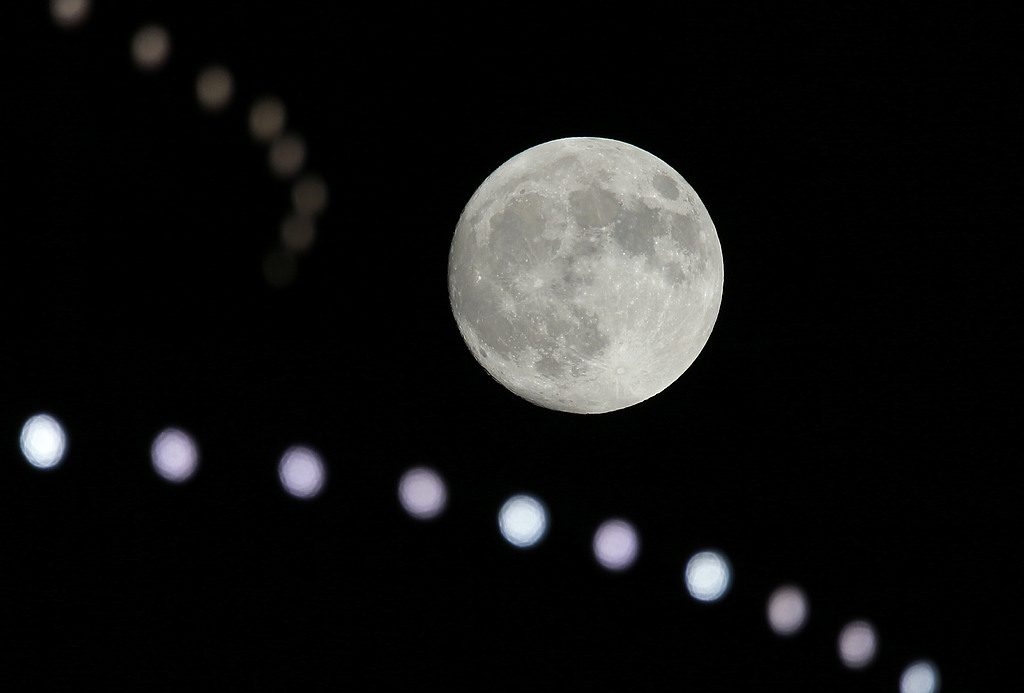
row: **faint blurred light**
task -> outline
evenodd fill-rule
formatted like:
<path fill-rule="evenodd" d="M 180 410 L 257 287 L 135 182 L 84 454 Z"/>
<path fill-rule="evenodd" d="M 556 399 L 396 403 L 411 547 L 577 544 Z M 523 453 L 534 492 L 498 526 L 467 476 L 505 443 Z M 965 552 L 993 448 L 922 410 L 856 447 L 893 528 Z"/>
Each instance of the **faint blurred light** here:
<path fill-rule="evenodd" d="M 686 586 L 691 596 L 697 600 L 709 602 L 722 598 L 729 589 L 731 577 L 729 564 L 724 555 L 716 551 L 703 551 L 692 556 L 688 562 L 685 571 L 685 578 Z"/>
<path fill-rule="evenodd" d="M 81 24 L 87 17 L 91 9 L 91 4 L 89 0 L 51 0 L 50 7 L 51 11 L 51 15 L 57 25 L 63 28 L 72 28 Z"/>
<path fill-rule="evenodd" d="M 153 465 L 157 473 L 166 480 L 173 483 L 182 483 L 188 480 L 195 472 L 198 465 L 198 449 L 193 439 L 183 431 L 172 428 L 167 428 L 158 435 L 151 446 L 151 456 Z"/>
<path fill-rule="evenodd" d="M 326 208 L 328 196 L 328 191 L 326 183 L 320 176 L 314 173 L 307 173 L 298 179 L 292 187 L 292 199 L 294 207 L 299 213 L 309 216 L 316 216 L 322 213 Z"/>
<path fill-rule="evenodd" d="M 325 469 L 322 461 L 318 455 L 310 449 L 302 446 L 296 446 L 288 449 L 282 457 L 278 469 L 280 481 L 285 490 L 294 497 L 305 499 L 313 498 L 321 492 L 325 481 Z"/>
<path fill-rule="evenodd" d="M 66 437 L 63 428 L 55 418 L 46 414 L 40 414 L 30 417 L 24 424 L 21 433 L 20 441 L 21 449 L 26 459 L 32 466 L 42 469 L 52 468 L 59 464 L 64 456 L 66 447 Z"/>
<path fill-rule="evenodd" d="M 606 521 L 599 526 L 593 538 L 593 551 L 598 562 L 604 567 L 610 570 L 619 571 L 629 568 L 636 560 L 639 550 L 639 539 L 635 528 L 627 521 L 620 519 L 612 519 Z"/>
<path fill-rule="evenodd" d="M 315 238 L 316 232 L 316 225 L 312 218 L 303 214 L 291 214 L 283 220 L 280 230 L 281 243 L 286 249 L 298 252 L 303 252 L 311 246 Z"/>
<path fill-rule="evenodd" d="M 249 128 L 252 137 L 261 142 L 268 142 L 279 136 L 284 130 L 286 119 L 286 110 L 284 104 L 275 97 L 268 96 L 258 99 L 253 105 L 249 114 Z"/>
<path fill-rule="evenodd" d="M 527 495 L 517 495 L 508 499 L 499 511 L 499 526 L 501 533 L 507 541 L 518 547 L 524 548 L 533 546 L 541 540 L 547 531 L 547 513 L 542 503 L 535 498 Z"/>
<path fill-rule="evenodd" d="M 202 69 L 197 76 L 196 89 L 197 98 L 201 107 L 208 111 L 219 111 L 226 107 L 233 94 L 233 79 L 229 70 L 221 65 L 211 65 Z"/>
<path fill-rule="evenodd" d="M 447 493 L 445 484 L 441 477 L 432 469 L 424 467 L 416 467 L 405 472 L 400 479 L 398 491 L 401 505 L 414 518 L 424 520 L 434 518 L 443 512 L 447 502 Z"/>
<path fill-rule="evenodd" d="M 263 270 L 266 281 L 274 288 L 283 288 L 294 280 L 297 269 L 296 260 L 292 252 L 285 249 L 276 249 L 269 252 L 264 259 Z"/>
<path fill-rule="evenodd" d="M 939 693 L 939 676 L 937 668 L 932 662 L 925 660 L 919 660 L 909 665 L 903 672 L 900 679 L 900 693 Z"/>
<path fill-rule="evenodd" d="M 167 61 L 170 51 L 170 35 L 164 27 L 156 24 L 150 24 L 139 29 L 132 38 L 131 45 L 131 52 L 133 60 L 139 69 L 146 71 L 154 71 L 162 67 Z"/>
<path fill-rule="evenodd" d="M 874 627 L 866 621 L 859 620 L 851 622 L 844 626 L 839 635 L 838 644 L 839 655 L 844 665 L 852 669 L 858 669 L 868 666 L 874 658 L 877 650 L 877 639 Z"/>
<path fill-rule="evenodd" d="M 802 629 L 806 622 L 808 615 L 808 601 L 804 592 L 798 587 L 789 585 L 778 588 L 770 595 L 767 606 L 767 614 L 770 627 L 777 635 L 784 636 L 794 635 Z"/>
<path fill-rule="evenodd" d="M 279 178 L 289 178 L 301 171 L 306 159 L 306 144 L 302 136 L 296 133 L 284 133 L 272 141 L 268 154 L 268 162 L 272 173 Z"/>

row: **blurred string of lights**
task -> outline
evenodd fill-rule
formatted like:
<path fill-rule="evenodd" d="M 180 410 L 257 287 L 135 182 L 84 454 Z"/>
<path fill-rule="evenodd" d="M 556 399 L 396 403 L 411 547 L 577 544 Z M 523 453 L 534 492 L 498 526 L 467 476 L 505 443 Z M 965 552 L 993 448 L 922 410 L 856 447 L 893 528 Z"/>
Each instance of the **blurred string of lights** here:
<path fill-rule="evenodd" d="M 247 122 L 249 134 L 256 143 L 266 147 L 268 171 L 274 179 L 290 184 L 291 207 L 279 223 L 278 244 L 265 255 L 263 263 L 263 276 L 271 287 L 281 288 L 291 283 L 296 275 L 298 257 L 310 249 L 317 236 L 317 220 L 327 207 L 329 190 L 325 181 L 318 173 L 305 170 L 308 154 L 307 142 L 300 133 L 287 129 L 287 109 L 281 99 L 272 95 L 258 97 L 249 107 Z M 130 56 L 137 69 L 144 73 L 157 73 L 165 67 L 172 55 L 172 38 L 167 28 L 157 23 L 147 23 L 136 30 L 130 41 Z M 216 114 L 226 109 L 234 95 L 234 78 L 229 68 L 221 64 L 210 64 L 200 69 L 196 77 L 195 94 L 199 106 L 205 113 Z M 72 30 L 84 24 L 91 11 L 91 0 L 50 0 L 51 17 L 59 27 Z"/>
<path fill-rule="evenodd" d="M 254 141 L 267 147 L 269 173 L 277 179 L 291 184 L 291 207 L 279 226 L 279 246 L 265 256 L 263 270 L 266 281 L 275 288 L 287 285 L 295 277 L 296 257 L 310 247 L 317 234 L 316 220 L 327 206 L 328 190 L 322 176 L 304 171 L 308 148 L 301 134 L 286 130 L 287 112 L 284 103 L 276 96 L 263 96 L 253 101 L 248 112 L 248 130 Z M 497 512 L 498 533 L 510 544 L 524 550 L 540 544 L 550 527 L 547 505 L 531 494 L 511 495 Z M 397 484 L 399 504 L 412 519 L 430 522 L 446 510 L 449 495 L 443 477 L 431 467 L 417 466 L 404 471 Z M 68 451 L 67 435 L 60 421 L 48 412 L 28 417 L 20 432 L 20 448 L 28 464 L 41 471 L 57 470 Z M 167 483 L 187 483 L 198 470 L 200 459 L 198 444 L 186 431 L 168 427 L 156 436 L 149 451 L 154 472 Z M 688 595 L 699 602 L 715 602 L 726 597 L 732 582 L 732 566 L 721 550 L 707 549 L 693 554 L 684 565 L 682 580 Z M 324 492 L 328 469 L 318 452 L 304 446 L 293 446 L 283 453 L 276 469 L 283 491 L 298 499 L 313 500 Z M 591 543 L 596 564 L 613 573 L 628 570 L 638 560 L 641 546 L 639 532 L 624 518 L 609 518 L 596 529 Z M 810 615 L 809 599 L 801 587 L 787 583 L 776 588 L 766 599 L 765 617 L 772 633 L 788 639 L 802 631 Z M 867 619 L 846 622 L 836 637 L 838 660 L 850 670 L 864 669 L 876 660 L 879 648 L 877 628 Z M 140 27 L 130 39 L 130 56 L 140 71 L 154 73 L 165 67 L 171 52 L 171 35 L 163 25 L 152 23 Z M 230 69 L 217 63 L 198 70 L 195 95 L 201 109 L 210 113 L 222 112 L 232 100 L 234 80 Z M 899 693 L 939 693 L 940 677 L 936 664 L 923 658 L 905 665 L 899 678 Z M 82 27 L 91 12 L 91 0 L 50 0 L 50 14 L 57 27 L 70 30 Z"/>

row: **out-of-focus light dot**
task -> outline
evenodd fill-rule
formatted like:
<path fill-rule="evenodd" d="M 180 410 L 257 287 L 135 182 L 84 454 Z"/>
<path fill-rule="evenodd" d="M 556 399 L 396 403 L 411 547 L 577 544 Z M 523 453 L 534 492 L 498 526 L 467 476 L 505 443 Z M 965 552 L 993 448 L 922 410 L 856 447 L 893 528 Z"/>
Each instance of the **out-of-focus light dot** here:
<path fill-rule="evenodd" d="M 287 450 L 281 458 L 278 469 L 279 477 L 285 491 L 296 498 L 309 499 L 318 495 L 321 491 L 325 481 L 325 467 L 320 457 L 308 447 L 296 446 Z"/>
<path fill-rule="evenodd" d="M 932 662 L 925 660 L 919 660 L 907 666 L 900 677 L 900 693 L 939 693 L 939 674 L 937 668 Z"/>
<path fill-rule="evenodd" d="M 298 179 L 292 187 L 292 199 L 295 209 L 301 214 L 312 217 L 321 214 L 326 208 L 328 197 L 328 190 L 325 180 L 315 173 L 307 173 Z"/>
<path fill-rule="evenodd" d="M 595 533 L 592 544 L 594 553 L 597 560 L 603 567 L 615 571 L 621 571 L 630 567 L 636 560 L 639 550 L 639 537 L 634 527 L 627 521 L 620 519 L 610 519 L 601 524 Z"/>
<path fill-rule="evenodd" d="M 297 264 L 293 253 L 285 249 L 276 249 L 269 252 L 264 259 L 263 268 L 264 277 L 269 285 L 275 288 L 284 288 L 294 280 L 297 270 Z"/>
<path fill-rule="evenodd" d="M 775 634 L 782 636 L 791 636 L 799 632 L 805 624 L 808 616 L 808 601 L 806 595 L 799 587 L 788 585 L 777 588 L 770 596 L 767 605 L 767 615 L 770 627 Z"/>
<path fill-rule="evenodd" d="M 268 142 L 279 136 L 283 132 L 286 121 L 286 110 L 284 105 L 277 97 L 267 96 L 256 100 L 249 111 L 249 126 L 251 137 L 260 142 Z"/>
<path fill-rule="evenodd" d="M 66 436 L 62 426 L 54 417 L 46 414 L 40 414 L 30 417 L 24 424 L 21 432 L 20 443 L 21 449 L 26 459 L 32 466 L 42 469 L 52 468 L 58 465 L 64 457 L 66 446 Z"/>
<path fill-rule="evenodd" d="M 63 28 L 73 28 L 79 26 L 87 17 L 91 9 L 91 4 L 89 0 L 51 0 L 50 7 L 52 17 L 56 24 Z"/>
<path fill-rule="evenodd" d="M 165 28 L 157 24 L 149 24 L 139 29 L 131 39 L 131 50 L 132 58 L 138 68 L 145 71 L 154 71 L 160 69 L 168 60 L 171 44 L 170 36 Z"/>
<path fill-rule="evenodd" d="M 425 467 L 416 467 L 405 472 L 400 479 L 398 490 L 399 499 L 402 506 L 408 514 L 417 519 L 426 520 L 436 517 L 442 513 L 447 503 L 447 495 L 446 486 L 442 478 L 432 469 Z"/>
<path fill-rule="evenodd" d="M 172 428 L 167 428 L 158 435 L 151 446 L 151 457 L 154 468 L 159 475 L 166 480 L 173 483 L 183 483 L 193 476 L 197 469 L 199 458 L 197 445 L 188 434 L 180 430 Z"/>
<path fill-rule="evenodd" d="M 271 172 L 279 178 L 290 178 L 302 170 L 306 157 L 306 144 L 304 138 L 296 133 L 285 133 L 273 140 L 268 153 L 268 161 Z"/>
<path fill-rule="evenodd" d="M 874 659 L 877 649 L 877 638 L 874 627 L 866 621 L 858 620 L 846 624 L 841 631 L 838 640 L 839 656 L 844 665 L 852 669 L 860 669 L 869 665 Z"/>
<path fill-rule="evenodd" d="M 230 101 L 233 94 L 233 79 L 229 70 L 221 65 L 211 65 L 202 69 L 197 76 L 196 89 L 197 100 L 202 108 L 210 112 L 219 111 L 225 108 Z"/>
<path fill-rule="evenodd" d="M 510 498 L 504 503 L 499 512 L 499 528 L 504 538 L 513 545 L 522 548 L 530 547 L 538 543 L 546 533 L 548 524 L 546 509 L 538 499 L 528 495 L 517 495 Z"/>
<path fill-rule="evenodd" d="M 688 561 L 685 571 L 685 581 L 688 592 L 694 599 L 707 602 L 716 601 L 724 596 L 729 589 L 731 578 L 731 572 L 729 564 L 724 555 L 716 551 L 704 551 L 694 554 Z"/>
<path fill-rule="evenodd" d="M 286 249 L 298 252 L 303 252 L 311 246 L 316 236 L 316 224 L 311 217 L 301 214 L 291 214 L 283 220 L 280 230 L 281 243 Z"/>

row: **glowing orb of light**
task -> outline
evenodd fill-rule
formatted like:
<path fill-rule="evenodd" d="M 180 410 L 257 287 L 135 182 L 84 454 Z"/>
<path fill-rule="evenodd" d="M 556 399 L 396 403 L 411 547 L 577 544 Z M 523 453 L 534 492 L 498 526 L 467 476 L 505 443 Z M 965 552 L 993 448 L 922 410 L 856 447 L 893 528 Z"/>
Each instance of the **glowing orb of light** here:
<path fill-rule="evenodd" d="M 398 489 L 399 500 L 402 506 L 408 514 L 417 519 L 426 520 L 436 517 L 442 513 L 447 503 L 447 493 L 445 483 L 436 471 L 426 467 L 415 467 L 405 472 L 400 479 Z"/>
<path fill-rule="evenodd" d="M 808 601 L 806 595 L 799 587 L 788 585 L 777 588 L 769 598 L 767 606 L 767 613 L 769 624 L 773 632 L 781 636 L 792 636 L 799 632 L 805 624 L 808 616 Z"/>
<path fill-rule="evenodd" d="M 90 0 L 51 0 L 50 5 L 51 15 L 57 25 L 63 28 L 73 28 L 79 26 L 87 17 L 91 10 L 91 5 Z"/>
<path fill-rule="evenodd" d="M 143 71 L 152 72 L 157 70 L 164 66 L 168 59 L 171 47 L 170 33 L 162 26 L 157 24 L 149 24 L 139 29 L 133 36 L 131 40 L 131 52 L 132 58 L 138 68 Z"/>
<path fill-rule="evenodd" d="M 197 100 L 202 108 L 211 112 L 223 110 L 230 102 L 234 89 L 233 79 L 229 70 L 222 65 L 211 65 L 202 69 L 197 76 L 196 89 Z"/>
<path fill-rule="evenodd" d="M 272 174 L 280 178 L 289 178 L 297 174 L 303 167 L 306 159 L 307 151 L 305 140 L 299 133 L 287 132 L 275 138 L 270 144 L 268 155 L 269 166 Z"/>
<path fill-rule="evenodd" d="M 860 669 L 869 665 L 875 657 L 878 645 L 875 629 L 869 622 L 862 620 L 856 620 L 845 625 L 841 631 L 838 640 L 839 656 L 844 665 L 852 669 Z"/>
<path fill-rule="evenodd" d="M 296 181 L 292 188 L 292 201 L 296 211 L 303 215 L 314 216 L 321 214 L 326 209 L 328 198 L 328 190 L 326 182 L 318 175 L 314 173 L 307 173 Z"/>
<path fill-rule="evenodd" d="M 547 512 L 543 504 L 537 499 L 528 495 L 515 495 L 504 503 L 499 512 L 499 528 L 503 536 L 508 542 L 517 547 L 524 548 L 534 546 L 542 539 L 548 528 Z"/>
<path fill-rule="evenodd" d="M 160 433 L 153 442 L 151 449 L 151 457 L 154 468 L 158 475 L 172 483 L 183 483 L 193 476 L 197 469 L 199 458 L 197 446 L 194 441 L 186 432 L 173 428 L 167 428 Z"/>
<path fill-rule="evenodd" d="M 274 248 L 268 252 L 263 261 L 263 274 L 268 284 L 275 288 L 282 288 L 288 286 L 295 278 L 297 270 L 297 264 L 295 253 L 287 248 Z"/>
<path fill-rule="evenodd" d="M 725 595 L 729 588 L 731 580 L 731 570 L 728 562 L 724 555 L 716 551 L 704 551 L 694 554 L 689 560 L 685 569 L 685 581 L 687 589 L 691 596 L 699 601 L 710 602 L 719 600 Z"/>
<path fill-rule="evenodd" d="M 62 426 L 55 418 L 47 414 L 38 414 L 29 418 L 23 426 L 20 438 L 20 446 L 23 454 L 28 462 L 33 466 L 40 469 L 48 469 L 57 466 L 62 460 L 65 454 L 66 446 L 66 436 Z"/>
<path fill-rule="evenodd" d="M 301 446 L 295 446 L 288 449 L 281 458 L 278 468 L 279 479 L 285 491 L 294 497 L 302 499 L 310 499 L 315 497 L 321 492 L 325 482 L 325 467 L 319 455 L 309 448 Z"/>
<path fill-rule="evenodd" d="M 250 110 L 248 118 L 250 134 L 257 142 L 269 142 L 280 135 L 284 130 L 287 114 L 285 106 L 281 100 L 273 96 L 263 96 L 254 102 Z"/>
<path fill-rule="evenodd" d="M 900 693 L 939 693 L 939 674 L 937 668 L 932 662 L 925 660 L 919 660 L 907 666 L 900 677 Z"/>
<path fill-rule="evenodd" d="M 609 570 L 616 571 L 622 571 L 628 569 L 636 560 L 639 550 L 639 535 L 631 523 L 621 519 L 610 519 L 601 524 L 594 535 L 592 546 L 595 557 L 601 566 Z"/>
<path fill-rule="evenodd" d="M 314 220 L 310 217 L 303 214 L 289 214 L 282 222 L 280 228 L 280 238 L 282 246 L 290 251 L 303 252 L 309 249 L 315 238 L 317 229 Z"/>

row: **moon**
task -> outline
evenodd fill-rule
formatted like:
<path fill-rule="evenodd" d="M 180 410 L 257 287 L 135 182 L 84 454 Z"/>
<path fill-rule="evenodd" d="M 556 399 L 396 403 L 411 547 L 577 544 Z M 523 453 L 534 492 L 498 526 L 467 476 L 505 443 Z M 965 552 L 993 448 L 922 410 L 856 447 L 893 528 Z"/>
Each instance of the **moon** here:
<path fill-rule="evenodd" d="M 672 167 L 643 149 L 614 139 L 575 137 L 544 142 L 513 157 L 493 172 L 472 195 L 458 221 L 449 255 L 448 284 L 452 310 L 460 332 L 472 354 L 493 378 L 515 394 L 541 407 L 572 413 L 604 413 L 632 406 L 663 391 L 688 369 L 706 344 L 718 316 L 723 292 L 724 264 L 716 228 L 694 189 Z"/>

